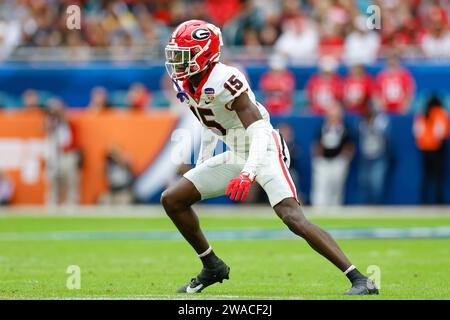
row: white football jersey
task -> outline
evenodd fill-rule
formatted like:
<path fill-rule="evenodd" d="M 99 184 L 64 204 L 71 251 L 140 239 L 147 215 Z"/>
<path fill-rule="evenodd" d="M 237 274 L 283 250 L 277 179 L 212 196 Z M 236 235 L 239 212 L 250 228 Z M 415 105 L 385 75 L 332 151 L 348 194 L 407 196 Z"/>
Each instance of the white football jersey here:
<path fill-rule="evenodd" d="M 188 92 L 189 104 L 190 109 L 199 120 L 203 126 L 215 133 L 232 151 L 239 153 L 247 153 L 249 148 L 249 140 L 241 121 L 235 111 L 231 110 L 231 106 L 235 98 L 239 96 L 241 93 L 246 92 L 249 98 L 258 108 L 264 121 L 271 127 L 269 114 L 265 108 L 255 100 L 255 96 L 242 72 L 234 67 L 228 66 L 222 63 L 216 63 L 211 68 L 193 93 L 193 88 L 189 88 L 189 82 L 179 83 L 180 87 L 182 87 Z"/>

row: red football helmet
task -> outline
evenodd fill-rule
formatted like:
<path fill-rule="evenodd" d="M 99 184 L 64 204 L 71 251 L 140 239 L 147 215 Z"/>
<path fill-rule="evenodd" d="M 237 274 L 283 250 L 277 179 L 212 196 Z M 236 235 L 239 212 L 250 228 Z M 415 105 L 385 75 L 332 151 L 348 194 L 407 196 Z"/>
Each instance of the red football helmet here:
<path fill-rule="evenodd" d="M 169 42 L 165 49 L 166 63 L 165 63 L 167 71 L 172 78 L 179 80 L 183 80 L 204 70 L 212 63 L 219 61 L 220 53 L 220 47 L 223 43 L 220 29 L 214 25 L 201 20 L 189 20 L 179 25 L 172 34 Z"/>

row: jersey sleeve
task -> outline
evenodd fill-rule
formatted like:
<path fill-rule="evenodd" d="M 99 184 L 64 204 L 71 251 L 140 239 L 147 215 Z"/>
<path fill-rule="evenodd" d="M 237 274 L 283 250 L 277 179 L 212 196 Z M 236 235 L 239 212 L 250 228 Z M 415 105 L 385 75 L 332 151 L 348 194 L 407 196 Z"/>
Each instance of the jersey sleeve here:
<path fill-rule="evenodd" d="M 223 76 L 221 76 L 221 80 L 217 85 L 217 98 L 220 103 L 226 106 L 228 106 L 239 96 L 244 92 L 250 90 L 249 84 L 244 74 L 236 68 L 232 67 L 229 67 Z"/>

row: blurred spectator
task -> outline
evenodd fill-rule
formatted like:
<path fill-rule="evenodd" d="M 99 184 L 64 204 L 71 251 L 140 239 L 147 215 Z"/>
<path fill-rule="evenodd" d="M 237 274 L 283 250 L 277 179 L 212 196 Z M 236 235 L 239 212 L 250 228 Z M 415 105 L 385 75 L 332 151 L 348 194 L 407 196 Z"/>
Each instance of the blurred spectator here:
<path fill-rule="evenodd" d="M 375 99 L 377 108 L 383 112 L 398 114 L 406 114 L 409 110 L 411 101 L 413 97 L 415 89 L 415 81 L 409 71 L 401 67 L 398 59 L 395 55 L 391 55 L 387 62 L 387 67 L 378 74 L 375 81 Z"/>
<path fill-rule="evenodd" d="M 413 132 L 416 140 L 416 144 L 422 155 L 422 166 L 423 170 L 422 185 L 422 199 L 423 203 L 436 203 L 440 204 L 444 203 L 444 184 L 446 164 L 445 153 L 445 139 L 447 139 L 450 133 L 450 121 L 448 113 L 444 108 L 439 98 L 433 95 L 428 102 L 424 114 L 416 116 L 414 122 Z M 433 191 L 433 196 L 430 198 L 430 191 Z"/>
<path fill-rule="evenodd" d="M 94 87 L 91 91 L 90 100 L 88 106 L 89 111 L 96 112 L 94 113 L 99 113 L 106 110 L 110 108 L 110 106 L 108 102 L 108 94 L 105 88 L 100 86 L 96 86 L 98 87 Z"/>
<path fill-rule="evenodd" d="M 429 58 L 450 58 L 450 33 L 448 29 L 448 25 L 445 20 L 445 16 L 439 13 L 439 9 L 436 8 L 433 14 L 430 15 L 430 25 L 423 36 L 421 40 L 421 47 L 425 56 Z"/>
<path fill-rule="evenodd" d="M 79 170 L 80 154 L 76 147 L 74 129 L 72 124 L 68 121 L 62 101 L 57 99 L 53 99 L 48 102 L 47 115 L 45 122 L 45 127 L 47 134 L 47 148 L 46 169 L 49 187 L 48 185 L 47 203 L 51 205 L 61 204 L 74 205 L 78 203 Z"/>
<path fill-rule="evenodd" d="M 267 54 L 264 50 L 261 44 L 259 39 L 258 32 L 251 28 L 245 28 L 243 31 L 243 50 L 239 53 L 240 57 L 243 57 L 248 59 L 259 60 L 265 61 Z"/>
<path fill-rule="evenodd" d="M 235 8 L 237 15 L 223 27 L 223 35 L 229 45 L 237 45 L 239 46 L 246 45 L 246 41 L 255 41 L 252 46 L 260 45 L 258 34 L 264 23 L 261 12 L 255 4 L 256 0 L 246 0 L 241 2 L 242 6 Z M 223 6 L 228 1 L 217 1 Z"/>
<path fill-rule="evenodd" d="M 388 138 L 387 129 L 388 131 L 388 120 L 386 116 L 380 113 L 376 113 L 370 109 L 366 109 L 364 116 L 359 126 L 360 147 L 361 153 L 360 157 L 359 176 L 360 189 L 362 194 L 362 199 L 364 204 L 380 204 L 383 199 L 383 192 L 385 188 L 385 184 L 389 161 Z"/>
<path fill-rule="evenodd" d="M 354 153 L 354 146 L 352 142 L 347 128 L 343 120 L 343 113 L 341 108 L 338 103 L 332 103 L 327 111 L 326 118 L 321 128 L 317 142 L 313 145 L 312 174 L 312 193 L 311 197 L 312 205 L 319 206 L 335 206 L 342 205 L 344 200 L 344 194 L 349 165 Z"/>
<path fill-rule="evenodd" d="M 280 37 L 275 44 L 275 49 L 276 53 L 284 55 L 288 58 L 290 63 L 300 65 L 309 64 L 315 62 L 317 58 L 319 41 L 319 36 L 316 25 L 306 17 L 296 17 L 298 18 L 290 19 L 283 24 L 283 31 Z"/>
<path fill-rule="evenodd" d="M 323 25 L 322 24 L 319 46 L 319 57 L 326 56 L 333 56 L 336 60 L 340 60 L 344 49 L 344 36 L 341 24 L 340 25 L 328 23 Z"/>
<path fill-rule="evenodd" d="M 380 45 L 380 39 L 377 33 L 368 29 L 366 23 L 367 18 L 363 16 L 359 16 L 354 19 L 353 30 L 347 37 L 345 41 L 344 52 L 343 56 L 344 60 L 347 64 L 368 64 L 373 63 L 376 61 Z"/>
<path fill-rule="evenodd" d="M 157 44 L 161 44 L 166 38 L 166 33 L 170 32 L 164 28 L 161 24 L 157 22 L 153 15 L 147 10 L 142 6 L 137 10 L 135 11 L 137 15 L 137 21 L 139 25 L 138 29 L 141 28 L 136 33 L 135 41 L 142 45 L 146 45 L 149 43 Z"/>
<path fill-rule="evenodd" d="M 381 8 L 381 29 L 379 30 L 382 41 L 382 52 L 388 52 L 391 50 L 396 50 L 403 55 L 412 56 L 417 55 L 417 42 L 422 32 L 422 22 L 417 11 L 418 6 L 421 1 L 414 0 L 409 1 L 376 0 L 376 4 Z"/>
<path fill-rule="evenodd" d="M 0 61 L 1 61 L 9 57 L 16 47 L 20 44 L 21 40 L 21 27 L 19 21 L 15 20 L 11 21 L 3 21 L 0 17 Z"/>
<path fill-rule="evenodd" d="M 281 25 L 282 19 L 282 5 L 284 5 L 284 14 L 289 1 L 284 1 L 281 3 L 276 0 L 261 0 L 255 2 L 262 14 L 264 21 L 264 23 L 259 33 L 260 41 L 263 46 L 274 46 L 282 31 Z M 298 1 L 293 2 L 298 5 Z M 296 13 L 298 9 L 294 9 Z"/>
<path fill-rule="evenodd" d="M 115 145 L 111 145 L 108 149 L 105 160 L 105 168 L 108 191 L 100 198 L 99 202 L 103 204 L 114 205 L 124 205 L 132 203 L 134 199 L 132 188 L 134 181 L 134 175 L 131 169 L 130 163 L 127 157 L 119 147 Z"/>
<path fill-rule="evenodd" d="M 328 56 L 320 58 L 319 65 L 319 73 L 311 76 L 306 85 L 306 89 L 309 101 L 310 111 L 314 114 L 321 115 L 326 113 L 329 106 L 338 101 L 340 101 L 342 92 L 341 85 L 341 81 L 335 72 L 338 66 L 338 64 L 334 57 Z"/>
<path fill-rule="evenodd" d="M 208 14 L 211 18 L 211 22 L 215 24 L 220 27 L 221 27 L 232 18 L 236 16 L 240 12 L 241 8 L 241 1 L 237 0 L 230 0 L 226 1 L 218 0 L 206 0 L 204 4 L 201 5 L 201 7 L 205 6 Z M 200 0 L 196 2 L 201 3 Z"/>
<path fill-rule="evenodd" d="M 151 95 L 147 88 L 143 84 L 139 83 L 133 83 L 130 87 L 127 97 L 128 105 L 128 109 L 135 111 L 144 111 L 148 109 L 150 105 L 151 101 Z"/>
<path fill-rule="evenodd" d="M 421 1 L 420 5 L 418 9 L 420 17 L 422 23 L 425 27 L 429 27 L 437 22 L 441 23 L 447 27 L 449 23 L 449 14 L 448 12 L 449 8 L 449 4 L 448 0 L 429 0 L 427 1 Z"/>
<path fill-rule="evenodd" d="M 23 105 L 24 106 L 23 111 L 27 113 L 28 114 L 41 114 L 42 111 L 44 107 L 41 104 L 39 95 L 37 91 L 31 89 L 27 89 L 22 95 Z"/>
<path fill-rule="evenodd" d="M 72 30 L 67 32 L 66 37 L 66 44 L 69 50 L 67 55 L 73 60 L 84 61 L 89 60 L 90 56 L 90 52 L 88 48 L 87 44 L 82 37 L 81 33 L 76 30 Z"/>
<path fill-rule="evenodd" d="M 0 205 L 6 205 L 10 204 L 14 193 L 14 184 L 12 180 L 6 173 L 6 172 L 1 169 L 0 170 Z"/>
<path fill-rule="evenodd" d="M 108 34 L 104 29 L 102 25 L 102 21 L 98 18 L 92 18 L 87 21 L 86 22 L 86 31 L 87 29 L 86 36 L 87 42 L 90 46 L 99 48 L 106 47 L 109 45 L 109 39 Z"/>
<path fill-rule="evenodd" d="M 349 70 L 349 74 L 344 78 L 343 85 L 342 96 L 343 102 L 346 112 L 353 114 L 357 114 L 362 115 L 368 111 L 373 89 L 373 80 L 371 76 L 366 72 L 363 65 L 352 65 Z"/>
<path fill-rule="evenodd" d="M 354 9 L 352 6 L 354 5 L 353 1 L 331 0 L 325 0 L 323 1 L 310 1 L 312 6 L 312 10 L 311 14 L 318 23 L 324 27 L 330 28 L 345 29 L 349 23 Z"/>
<path fill-rule="evenodd" d="M 265 73 L 261 78 L 259 86 L 265 96 L 264 104 L 270 114 L 275 115 L 286 114 L 290 112 L 292 107 L 293 94 L 295 89 L 295 75 L 287 69 L 286 61 L 280 56 L 273 56 L 270 60 L 269 64 L 270 70 Z"/>

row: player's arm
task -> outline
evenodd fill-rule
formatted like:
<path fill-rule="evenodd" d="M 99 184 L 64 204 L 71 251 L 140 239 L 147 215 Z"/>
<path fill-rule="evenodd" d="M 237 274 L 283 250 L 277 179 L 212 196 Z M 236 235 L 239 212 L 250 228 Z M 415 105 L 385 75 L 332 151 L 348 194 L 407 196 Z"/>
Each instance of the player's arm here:
<path fill-rule="evenodd" d="M 244 127 L 250 140 L 249 156 L 239 177 L 231 180 L 226 192 L 232 200 L 245 200 L 249 191 L 251 185 L 254 181 L 256 177 L 258 169 L 265 160 L 271 131 L 263 119 L 259 110 L 252 102 L 245 91 L 235 99 L 232 105 L 232 109 L 236 112 Z"/>
<path fill-rule="evenodd" d="M 262 119 L 261 113 L 257 107 L 253 103 L 249 98 L 246 92 L 244 92 L 234 99 L 231 108 L 235 111 L 242 123 L 245 129 L 247 129 L 254 123 Z"/>
<path fill-rule="evenodd" d="M 249 99 L 248 95 L 244 92 L 238 97 L 234 101 L 231 108 L 235 111 L 242 123 L 250 140 L 250 146 L 248 158 L 242 172 L 249 173 L 252 180 L 254 179 L 257 174 L 258 169 L 262 164 L 266 158 L 267 149 L 271 133 L 271 129 L 262 118 L 260 111 L 253 102 Z"/>
<path fill-rule="evenodd" d="M 218 141 L 218 137 L 210 130 L 202 126 L 201 133 L 201 141 L 200 148 L 197 161 L 196 164 L 197 166 L 212 157 Z"/>

